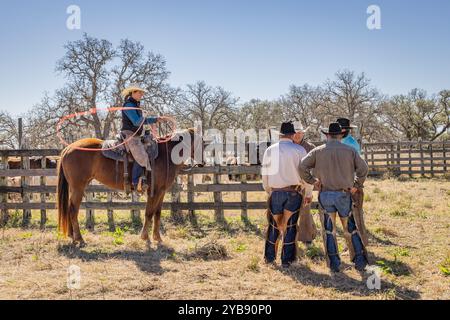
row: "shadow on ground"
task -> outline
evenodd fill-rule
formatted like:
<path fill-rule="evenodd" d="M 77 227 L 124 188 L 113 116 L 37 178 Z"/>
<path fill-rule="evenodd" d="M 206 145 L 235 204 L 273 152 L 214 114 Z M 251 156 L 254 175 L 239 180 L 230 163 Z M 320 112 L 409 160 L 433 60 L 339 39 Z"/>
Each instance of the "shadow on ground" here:
<path fill-rule="evenodd" d="M 141 271 L 148 273 L 159 275 L 163 274 L 165 270 L 161 266 L 161 261 L 169 259 L 174 256 L 174 249 L 164 245 L 160 244 L 155 248 L 148 246 L 145 251 L 139 250 L 121 250 L 109 253 L 105 252 L 100 249 L 91 251 L 87 248 L 82 248 L 70 244 L 58 245 L 57 250 L 59 254 L 71 259 L 79 259 L 84 262 L 99 261 L 106 262 L 109 260 L 122 260 L 133 261 L 138 266 Z"/>
<path fill-rule="evenodd" d="M 353 267 L 353 266 L 342 261 L 341 268 L 342 272 L 332 275 L 329 273 L 322 273 L 316 272 L 301 263 L 295 263 L 290 268 L 286 269 L 280 267 L 279 271 L 289 276 L 296 281 L 304 285 L 328 288 L 332 288 L 340 292 L 346 293 L 350 293 L 355 296 L 366 297 L 377 294 L 381 292 L 391 292 L 395 299 L 402 299 L 409 300 L 420 299 L 421 296 L 419 292 L 411 289 L 400 286 L 386 279 L 386 277 L 383 270 L 387 270 L 378 265 L 382 271 L 381 276 L 380 290 L 369 289 L 367 285 L 368 278 L 373 275 L 373 272 L 360 273 L 361 280 L 355 279 L 348 276 L 345 271 Z M 396 276 L 401 275 L 408 275 L 412 274 L 411 268 L 406 264 L 402 262 L 382 258 L 369 254 L 369 261 L 376 264 L 377 261 L 383 261 L 386 267 L 391 269 L 388 273 L 390 273 Z M 324 259 L 319 259 L 321 263 L 326 263 Z"/>

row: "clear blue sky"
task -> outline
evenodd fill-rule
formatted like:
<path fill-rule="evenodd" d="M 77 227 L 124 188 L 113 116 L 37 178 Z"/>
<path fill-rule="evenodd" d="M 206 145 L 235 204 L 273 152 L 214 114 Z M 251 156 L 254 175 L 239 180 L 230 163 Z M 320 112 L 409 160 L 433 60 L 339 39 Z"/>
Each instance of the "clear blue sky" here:
<path fill-rule="evenodd" d="M 41 99 L 44 91 L 52 92 L 63 85 L 64 80 L 55 73 L 55 63 L 64 53 L 63 45 L 68 41 L 79 39 L 84 31 L 92 36 L 108 39 L 116 45 L 122 37 L 140 41 L 148 49 L 163 55 L 171 72 L 170 83 L 176 87 L 204 79 L 210 85 L 220 85 L 245 101 L 254 98 L 271 99 L 287 92 L 289 85 L 309 83 L 317 85 L 332 77 L 337 70 L 344 69 L 366 72 L 376 87 L 388 94 L 405 93 L 416 86 L 433 93 L 445 88 L 450 89 L 450 0 L 421 1 L 392 0 L 388 1 L 371 0 L 329 1 L 195 0 L 134 1 L 102 0 L 88 1 L 70 0 L 10 1 L 0 0 L 0 108 L 18 114 L 28 110 Z M 66 28 L 66 9 L 71 3 L 81 7 L 81 30 L 71 31 Z M 382 29 L 371 31 L 366 28 L 367 8 L 371 4 L 380 5 Z"/>

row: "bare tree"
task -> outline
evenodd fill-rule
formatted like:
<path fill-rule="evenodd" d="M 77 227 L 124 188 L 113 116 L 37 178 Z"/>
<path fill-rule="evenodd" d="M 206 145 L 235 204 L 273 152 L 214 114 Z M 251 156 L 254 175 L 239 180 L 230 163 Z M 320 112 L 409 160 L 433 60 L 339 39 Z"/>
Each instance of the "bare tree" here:
<path fill-rule="evenodd" d="M 65 44 L 66 53 L 57 63 L 56 70 L 68 80 L 65 86 L 55 92 L 54 96 L 45 95 L 41 102 L 36 105 L 28 115 L 30 133 L 35 144 L 41 145 L 45 144 L 52 145 L 56 143 L 60 144 L 56 138 L 56 125 L 61 117 L 75 113 L 109 106 L 121 106 L 123 102 L 120 92 L 131 83 L 137 82 L 147 90 L 147 95 L 142 104 L 143 108 L 154 113 L 163 113 L 174 100 L 178 92 L 177 89 L 171 88 L 167 82 L 170 73 L 166 69 L 166 63 L 162 56 L 146 51 L 140 43 L 127 40 L 122 40 L 116 49 L 109 41 L 92 37 L 84 34 L 82 39 Z M 104 113 L 99 111 L 92 114 L 65 121 L 62 127 L 64 137 L 69 141 L 82 137 L 90 137 L 94 131 L 96 138 L 107 139 L 113 131 L 117 131 L 120 125 L 120 112 Z"/>
<path fill-rule="evenodd" d="M 277 101 L 271 101 L 265 100 L 253 99 L 245 103 L 240 107 L 237 119 L 237 127 L 245 130 L 250 129 L 266 129 L 271 127 L 277 125 L 283 121 L 283 116 L 282 105 Z"/>
<path fill-rule="evenodd" d="M 283 119 L 299 121 L 305 128 L 309 127 L 309 131 L 308 135 L 310 139 L 319 139 L 319 127 L 328 120 L 326 116 L 328 115 L 327 109 L 325 108 L 326 102 L 324 98 L 324 90 L 320 87 L 312 87 L 305 83 L 303 86 L 299 86 L 291 85 L 288 94 L 284 95 L 279 99 L 282 106 L 283 114 Z"/>
<path fill-rule="evenodd" d="M 438 96 L 433 99 L 434 105 L 430 112 L 427 115 L 427 117 L 430 122 L 432 132 L 430 140 L 433 141 L 437 139 L 442 136 L 449 131 L 450 127 L 450 90 L 442 90 L 438 95 Z"/>
<path fill-rule="evenodd" d="M 179 89 L 173 88 L 167 83 L 170 73 L 166 68 L 166 61 L 161 55 L 150 52 L 146 53 L 142 44 L 126 39 L 122 40 L 117 50 L 117 56 L 119 63 L 111 70 L 112 85 L 109 92 L 111 105 L 122 105 L 122 98 L 119 94 L 128 83 L 139 83 L 148 91 L 143 100 L 143 104 L 151 111 L 162 114 L 170 111 L 179 93 Z"/>
<path fill-rule="evenodd" d="M 413 89 L 406 95 L 398 95 L 394 96 L 385 103 L 383 109 L 383 120 L 387 123 L 402 137 L 408 140 L 417 140 L 417 139 L 434 141 L 446 133 L 450 126 L 450 109 L 449 105 L 450 97 L 450 90 L 443 90 L 436 96 L 428 97 L 426 91 L 418 89 Z"/>
<path fill-rule="evenodd" d="M 221 87 L 214 87 L 208 86 L 204 81 L 200 81 L 193 84 L 187 85 L 187 89 L 181 94 L 174 110 L 180 122 L 191 127 L 196 120 L 201 121 L 204 129 L 214 128 L 219 129 L 223 129 L 236 126 L 237 103 L 238 99 L 232 96 L 230 92 L 226 91 Z"/>
<path fill-rule="evenodd" d="M 110 82 L 109 77 L 108 63 L 110 63 L 116 54 L 111 43 L 106 40 L 102 40 L 91 37 L 84 34 L 83 39 L 71 42 L 65 45 L 66 53 L 64 57 L 57 62 L 56 70 L 65 76 L 68 81 L 67 87 L 60 94 L 69 95 L 70 98 L 75 97 L 82 104 L 69 106 L 65 110 L 70 113 L 91 108 L 96 108 L 100 103 L 106 92 Z M 102 129 L 102 122 L 98 113 L 94 113 L 88 119 L 87 117 L 80 119 L 80 124 L 87 125 L 94 129 L 96 137 L 105 138 L 105 133 Z"/>
<path fill-rule="evenodd" d="M 17 148 L 19 144 L 19 135 L 18 124 L 17 119 L 12 116 L 6 111 L 0 111 L 0 149 L 4 148 L 13 149 Z"/>
<path fill-rule="evenodd" d="M 334 118 L 341 117 L 347 117 L 353 122 L 359 125 L 361 136 L 370 139 L 372 133 L 379 128 L 380 102 L 382 101 L 382 97 L 378 90 L 371 85 L 370 80 L 366 77 L 364 73 L 357 74 L 353 71 L 343 70 L 345 71 L 338 71 L 335 75 L 335 80 L 328 80 L 325 84 L 323 100 L 323 104 L 329 115 Z"/>

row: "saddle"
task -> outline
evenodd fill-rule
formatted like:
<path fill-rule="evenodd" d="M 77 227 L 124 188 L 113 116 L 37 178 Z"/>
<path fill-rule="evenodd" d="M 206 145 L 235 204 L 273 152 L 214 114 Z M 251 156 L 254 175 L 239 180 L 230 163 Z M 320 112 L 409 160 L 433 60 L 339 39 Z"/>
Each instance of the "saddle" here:
<path fill-rule="evenodd" d="M 131 184 L 129 172 L 129 164 L 135 161 L 126 143 L 122 143 L 127 139 L 123 133 L 119 133 L 114 140 L 105 140 L 102 145 L 102 153 L 106 158 L 114 160 L 116 163 L 116 183 L 118 180 L 118 167 L 119 163 L 123 163 L 124 173 L 124 182 L 125 192 L 128 194 L 131 190 Z M 158 156 L 158 143 L 153 137 L 149 130 L 146 130 L 144 135 L 141 138 L 148 156 L 152 168 L 154 167 L 154 163 Z M 151 192 L 153 196 L 153 185 L 154 181 L 153 174 L 154 170 L 151 170 Z"/>

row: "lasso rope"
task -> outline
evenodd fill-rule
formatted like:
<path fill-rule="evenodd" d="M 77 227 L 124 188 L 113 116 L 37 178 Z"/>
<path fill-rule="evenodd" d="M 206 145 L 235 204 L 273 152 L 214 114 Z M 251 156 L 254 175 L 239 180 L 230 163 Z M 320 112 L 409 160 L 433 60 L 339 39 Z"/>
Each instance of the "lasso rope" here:
<path fill-rule="evenodd" d="M 159 119 L 168 122 L 172 124 L 172 126 L 169 125 L 170 130 L 171 128 L 171 133 L 170 133 L 163 137 L 159 137 L 158 134 L 157 130 L 155 125 L 151 125 L 152 133 L 158 142 L 159 143 L 164 143 L 170 141 L 175 136 L 176 132 L 176 122 L 174 118 L 173 117 L 165 116 L 160 116 Z"/>
<path fill-rule="evenodd" d="M 112 150 L 116 149 L 121 146 L 124 145 L 137 135 L 137 133 L 143 126 L 145 122 L 145 118 L 141 123 L 136 131 L 129 137 L 122 142 L 114 146 L 107 148 L 102 148 L 96 149 L 74 146 L 66 141 L 64 139 L 61 135 L 61 124 L 70 119 L 88 115 L 96 114 L 100 110 L 106 110 L 107 112 L 127 110 L 142 110 L 144 109 L 133 107 L 111 107 L 104 109 L 92 108 L 86 111 L 74 113 L 63 117 L 60 119 L 57 125 L 57 135 L 61 142 L 65 145 L 78 150 L 87 151 L 105 151 Z M 174 118 L 166 116 L 160 116 L 159 119 L 170 123 L 173 125 L 169 128 L 172 130 L 171 133 L 163 137 L 159 136 L 155 125 L 151 125 L 152 133 L 158 143 L 165 143 L 169 141 L 174 137 L 176 129 L 176 122 Z"/>

